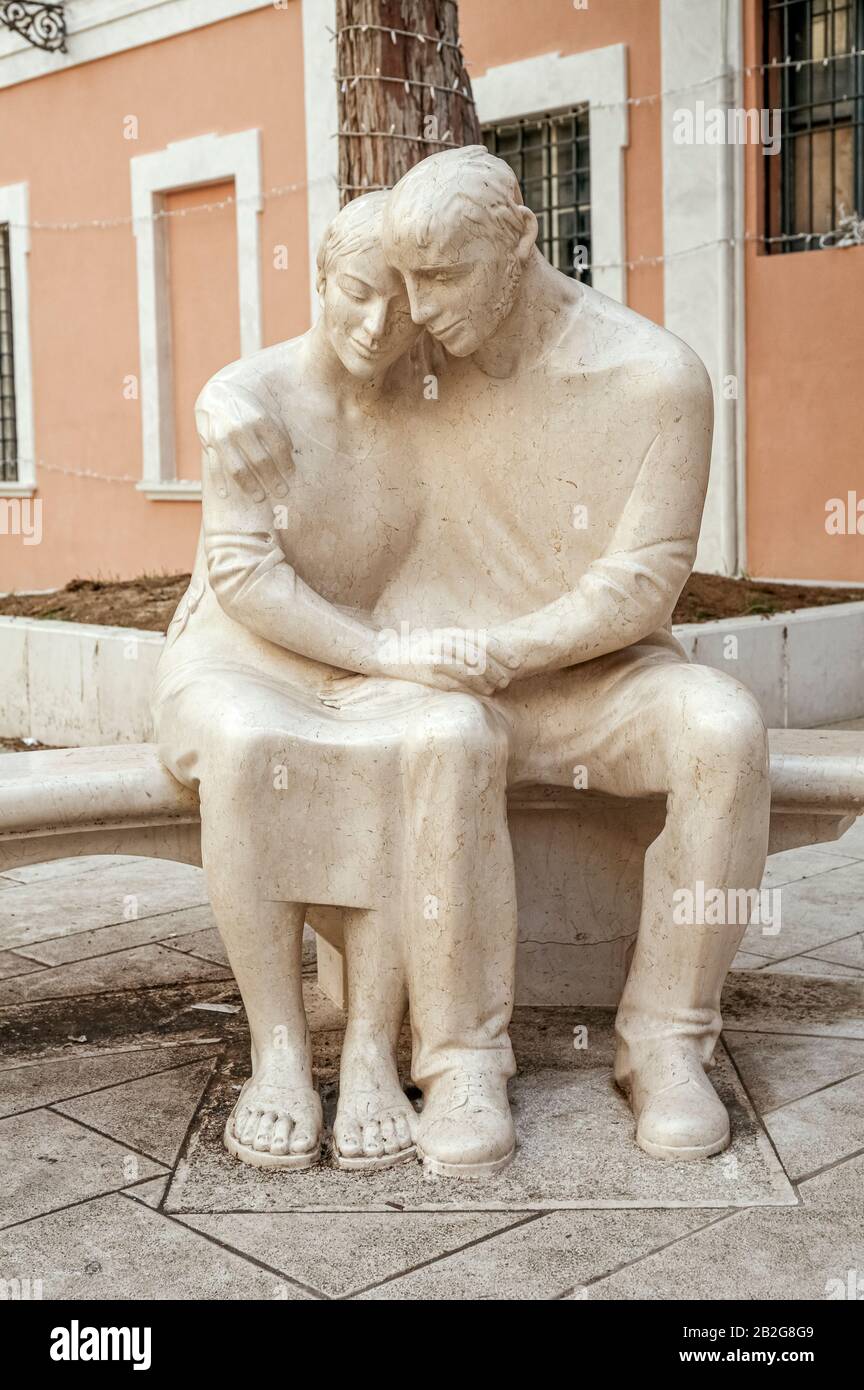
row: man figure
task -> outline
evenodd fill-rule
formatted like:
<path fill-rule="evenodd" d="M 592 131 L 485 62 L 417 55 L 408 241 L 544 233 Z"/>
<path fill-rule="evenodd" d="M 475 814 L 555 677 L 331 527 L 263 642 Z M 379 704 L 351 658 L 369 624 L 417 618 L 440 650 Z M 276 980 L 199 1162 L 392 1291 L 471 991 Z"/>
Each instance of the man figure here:
<path fill-rule="evenodd" d="M 585 767 L 589 789 L 619 796 L 667 796 L 667 825 L 646 854 L 642 914 L 637 946 L 617 1017 L 616 1080 L 631 1100 L 640 1147 L 661 1159 L 698 1159 L 729 1144 L 729 1118 L 705 1074 L 720 1030 L 719 995 L 744 927 L 673 923 L 675 889 L 750 890 L 760 885 L 767 847 L 769 792 L 766 729 L 753 696 L 729 676 L 688 664 L 669 630 L 670 615 L 693 564 L 708 474 L 712 420 L 711 386 L 700 360 L 673 335 L 552 268 L 535 247 L 537 224 L 509 167 L 478 146 L 435 155 L 413 168 L 393 190 L 385 215 L 384 254 L 405 279 L 412 315 L 456 360 L 441 372 L 436 398 L 418 409 L 414 450 L 424 459 L 426 488 L 412 541 L 387 587 L 387 611 L 431 631 L 457 627 L 484 631 L 489 662 L 513 675 L 489 696 L 457 693 L 438 699 L 426 720 L 415 720 L 403 753 L 407 967 L 415 1045 L 413 1073 L 425 1096 L 417 1147 L 436 1172 L 491 1172 L 508 1162 L 515 1144 L 505 1085 L 514 1068 L 508 1040 L 517 910 L 506 816 L 506 786 L 540 782 L 571 786 L 574 766 Z"/>

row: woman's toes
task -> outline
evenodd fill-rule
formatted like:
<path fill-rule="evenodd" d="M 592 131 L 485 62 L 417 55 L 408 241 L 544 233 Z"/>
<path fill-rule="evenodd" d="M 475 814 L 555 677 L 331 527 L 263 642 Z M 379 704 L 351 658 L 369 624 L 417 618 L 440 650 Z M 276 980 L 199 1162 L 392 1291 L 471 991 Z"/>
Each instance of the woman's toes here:
<path fill-rule="evenodd" d="M 407 1117 L 402 1114 L 398 1114 L 394 1117 L 395 1133 L 399 1148 L 404 1149 L 410 1147 L 413 1142 L 410 1126 Z"/>
<path fill-rule="evenodd" d="M 250 1110 L 247 1105 L 238 1103 L 238 1105 L 234 1112 L 232 1120 L 232 1126 L 234 1135 L 238 1140 L 242 1140 L 242 1136 L 250 1114 Z"/>
<path fill-rule="evenodd" d="M 352 1121 L 348 1121 L 337 1125 L 334 1132 L 338 1151 L 344 1157 L 351 1158 L 359 1156 L 362 1152 L 362 1138 L 359 1125 Z"/>
<path fill-rule="evenodd" d="M 268 1111 L 263 1113 L 260 1119 L 254 1142 L 254 1149 L 258 1152 L 269 1152 L 274 1128 L 277 1118 L 276 1112 Z"/>
<path fill-rule="evenodd" d="M 383 1140 L 385 1153 L 389 1155 L 398 1152 L 400 1148 L 400 1144 L 396 1135 L 395 1120 L 392 1115 L 388 1115 L 383 1120 L 381 1124 L 381 1135 Z"/>
<path fill-rule="evenodd" d="M 274 1126 L 270 1143 L 270 1152 L 275 1155 L 286 1155 L 289 1151 L 292 1128 L 292 1122 L 289 1116 L 283 1115 L 278 1118 Z"/>
<path fill-rule="evenodd" d="M 304 1122 L 298 1122 L 294 1128 L 290 1143 L 290 1153 L 295 1154 L 309 1153 L 316 1145 L 316 1140 Z"/>
<path fill-rule="evenodd" d="M 370 1121 L 363 1125 L 363 1154 L 368 1157 L 381 1157 L 385 1150 L 384 1143 L 381 1136 L 381 1127 L 377 1121 Z"/>
<path fill-rule="evenodd" d="M 247 1111 L 239 1137 L 241 1143 L 247 1147 L 251 1147 L 254 1143 L 257 1133 L 261 1115 L 260 1111 L 250 1107 Z"/>

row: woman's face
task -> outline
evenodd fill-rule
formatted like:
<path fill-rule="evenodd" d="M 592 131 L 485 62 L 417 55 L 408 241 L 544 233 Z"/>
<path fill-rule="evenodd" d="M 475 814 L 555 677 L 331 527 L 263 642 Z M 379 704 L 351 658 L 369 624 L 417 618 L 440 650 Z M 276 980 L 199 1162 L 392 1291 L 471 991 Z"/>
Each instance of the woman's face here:
<path fill-rule="evenodd" d="M 366 380 L 379 376 L 410 349 L 422 331 L 412 322 L 407 294 L 403 280 L 387 263 L 379 246 L 336 257 L 327 274 L 323 300 L 324 325 L 332 345 L 346 369 L 356 377 Z"/>

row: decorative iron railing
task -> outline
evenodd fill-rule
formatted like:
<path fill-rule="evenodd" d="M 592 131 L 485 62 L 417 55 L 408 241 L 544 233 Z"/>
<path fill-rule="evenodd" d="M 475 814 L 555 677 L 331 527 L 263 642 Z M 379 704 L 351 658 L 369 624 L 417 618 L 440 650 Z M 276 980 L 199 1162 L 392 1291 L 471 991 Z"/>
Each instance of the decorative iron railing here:
<path fill-rule="evenodd" d="M 32 45 L 47 51 L 66 51 L 66 27 L 63 3 L 45 3 L 41 0 L 0 0 L 0 24 L 21 35 Z"/>

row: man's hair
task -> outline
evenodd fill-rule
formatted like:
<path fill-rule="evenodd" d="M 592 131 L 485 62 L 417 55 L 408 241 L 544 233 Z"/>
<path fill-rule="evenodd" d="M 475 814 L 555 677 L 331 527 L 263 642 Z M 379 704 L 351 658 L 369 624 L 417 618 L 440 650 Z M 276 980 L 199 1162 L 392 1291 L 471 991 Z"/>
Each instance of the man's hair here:
<path fill-rule="evenodd" d="M 385 212 L 385 235 L 397 241 L 409 227 L 412 238 L 425 247 L 434 237 L 451 234 L 455 225 L 469 224 L 481 234 L 486 231 L 504 232 L 515 245 L 525 232 L 524 203 L 518 179 L 506 162 L 490 154 L 484 146 L 475 145 L 450 150 L 427 157 L 411 169 L 392 189 Z"/>
<path fill-rule="evenodd" d="M 390 194 L 386 191 L 376 190 L 352 200 L 332 220 L 324 233 L 317 252 L 317 287 L 319 294 L 323 291 L 324 283 L 336 260 L 344 256 L 358 253 L 381 245 L 384 213 Z"/>

